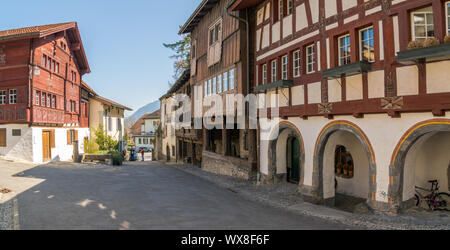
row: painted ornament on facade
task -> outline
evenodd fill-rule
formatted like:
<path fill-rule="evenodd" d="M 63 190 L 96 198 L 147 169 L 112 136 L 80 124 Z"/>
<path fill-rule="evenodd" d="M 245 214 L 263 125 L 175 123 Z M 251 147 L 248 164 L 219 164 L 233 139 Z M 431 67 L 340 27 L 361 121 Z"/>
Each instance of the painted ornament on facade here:
<path fill-rule="evenodd" d="M 6 63 L 6 55 L 4 51 L 5 46 L 4 45 L 0 47 L 0 66 L 5 65 Z"/>

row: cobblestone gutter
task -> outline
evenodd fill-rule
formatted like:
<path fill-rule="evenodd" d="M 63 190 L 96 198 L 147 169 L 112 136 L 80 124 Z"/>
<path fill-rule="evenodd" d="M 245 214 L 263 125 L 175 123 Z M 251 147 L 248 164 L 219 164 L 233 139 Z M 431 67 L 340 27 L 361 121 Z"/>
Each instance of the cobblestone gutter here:
<path fill-rule="evenodd" d="M 1 196 L 0 199 L 0 230 L 20 230 L 19 221 L 18 202 L 17 198 L 15 198 L 5 201 L 1 201 Z"/>
<path fill-rule="evenodd" d="M 362 228 L 378 230 L 450 230 L 450 217 L 423 218 L 407 215 L 391 216 L 383 214 L 355 214 L 323 206 L 315 205 L 304 201 L 301 196 L 297 194 L 298 188 L 294 185 L 285 184 L 271 185 L 264 185 L 258 186 L 251 182 L 205 172 L 198 168 L 186 165 L 181 166 L 174 164 L 169 165 L 173 167 L 204 179 L 238 194 L 243 196 L 247 199 L 257 201 L 295 213 L 324 219 Z"/>

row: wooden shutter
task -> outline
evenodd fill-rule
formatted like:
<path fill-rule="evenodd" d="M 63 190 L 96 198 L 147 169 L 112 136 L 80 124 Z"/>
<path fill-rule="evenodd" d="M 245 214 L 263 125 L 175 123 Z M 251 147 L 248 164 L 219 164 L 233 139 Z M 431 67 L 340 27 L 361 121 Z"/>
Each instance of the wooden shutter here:
<path fill-rule="evenodd" d="M 71 145 L 71 134 L 69 129 L 67 132 L 67 144 L 70 145 Z"/>
<path fill-rule="evenodd" d="M 50 133 L 51 131 L 50 136 L 51 136 L 50 141 L 51 148 L 55 148 L 55 130 L 51 130 Z"/>
<path fill-rule="evenodd" d="M 75 139 L 73 140 L 78 141 L 78 131 L 76 130 L 74 131 L 75 137 L 74 135 Z"/>
<path fill-rule="evenodd" d="M 0 129 L 0 147 L 5 147 L 7 146 L 6 139 L 6 128 L 2 129 Z"/>

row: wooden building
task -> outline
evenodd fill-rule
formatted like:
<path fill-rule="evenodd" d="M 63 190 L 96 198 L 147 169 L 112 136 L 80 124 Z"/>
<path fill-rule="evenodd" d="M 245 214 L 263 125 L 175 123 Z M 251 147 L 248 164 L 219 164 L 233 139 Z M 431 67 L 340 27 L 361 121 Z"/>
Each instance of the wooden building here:
<path fill-rule="evenodd" d="M 201 112 L 193 112 L 193 124 L 202 120 L 206 112 L 211 108 L 201 104 L 207 103 L 213 99 L 219 97 L 225 102 L 226 95 L 247 95 L 252 77 L 249 73 L 251 66 L 250 33 L 249 18 L 246 11 L 232 11 L 228 9 L 229 0 L 203 0 L 181 29 L 180 34 L 191 34 L 192 43 L 191 50 L 191 67 L 190 87 L 192 91 L 192 111 L 199 107 Z M 202 137 L 203 141 L 202 158 L 202 168 L 206 171 L 248 179 L 255 177 L 256 171 L 256 130 L 244 129 L 238 129 L 236 124 L 233 129 L 216 129 L 210 130 L 203 128 Z M 219 117 L 209 117 L 214 120 L 220 120 Z M 224 111 L 228 108 L 224 105 Z"/>
<path fill-rule="evenodd" d="M 259 140 L 259 181 L 265 183 L 288 181 L 299 183 L 299 193 L 333 205 L 337 193 L 364 199 L 369 206 L 380 211 L 398 211 L 413 205 L 416 186 L 429 187 L 429 180 L 439 180 L 441 191 L 449 192 L 450 144 L 450 1 L 444 0 L 244 0 L 232 1 L 232 10 L 249 12 L 252 29 L 255 67 L 252 73 L 254 77 L 251 86 L 253 92 L 266 95 L 266 107 L 280 107 L 280 120 L 276 128 L 278 137 Z M 263 121 L 267 118 L 263 116 L 259 119 Z"/>
<path fill-rule="evenodd" d="M 90 71 L 80 34 L 76 23 L 72 22 L 0 31 L 0 155 L 12 158 L 40 163 L 52 160 L 67 160 L 72 158 L 72 142 L 89 135 L 88 123 L 85 118 L 89 105 L 81 86 L 82 76 Z M 79 145 L 79 151 L 83 151 L 82 141 Z"/>

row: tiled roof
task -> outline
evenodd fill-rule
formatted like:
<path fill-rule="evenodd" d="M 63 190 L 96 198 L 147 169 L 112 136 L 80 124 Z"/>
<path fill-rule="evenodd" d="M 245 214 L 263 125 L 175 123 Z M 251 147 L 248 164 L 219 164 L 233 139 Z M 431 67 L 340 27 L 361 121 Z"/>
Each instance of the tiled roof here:
<path fill-rule="evenodd" d="M 150 114 L 147 114 L 142 117 L 144 119 L 159 119 L 160 117 L 160 110 L 157 111 Z"/>
<path fill-rule="evenodd" d="M 49 34 L 46 33 L 52 33 L 67 29 L 76 27 L 76 23 L 74 22 L 70 22 L 68 23 L 63 23 L 46 25 L 27 27 L 21 28 L 2 31 L 0 31 L 0 40 L 4 40 L 22 37 L 26 37 L 30 36 L 37 37 L 41 37 Z"/>
<path fill-rule="evenodd" d="M 187 83 L 189 83 L 190 77 L 190 69 L 186 69 L 174 84 L 166 94 L 159 99 L 161 100 L 167 98 L 171 96 L 183 86 Z"/>
<path fill-rule="evenodd" d="M 123 105 L 106 98 L 97 95 L 95 98 L 96 99 L 105 104 L 109 105 L 122 109 L 130 111 L 132 111 L 132 109 L 127 107 Z"/>

